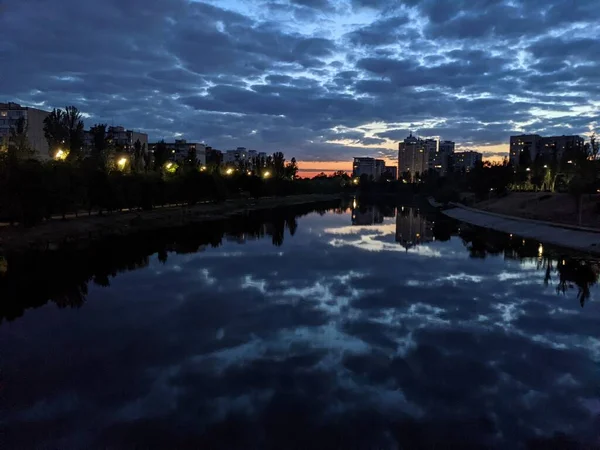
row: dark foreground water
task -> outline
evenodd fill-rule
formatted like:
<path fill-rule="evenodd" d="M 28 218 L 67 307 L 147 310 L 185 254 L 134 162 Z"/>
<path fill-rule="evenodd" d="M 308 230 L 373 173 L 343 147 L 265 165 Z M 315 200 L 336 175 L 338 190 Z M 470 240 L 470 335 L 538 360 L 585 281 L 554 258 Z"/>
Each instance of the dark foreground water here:
<path fill-rule="evenodd" d="M 133 242 L 114 242 L 93 250 L 78 260 L 74 251 L 58 261 L 32 257 L 27 261 L 9 260 L 8 270 L 0 281 L 0 412 L 0 448 L 187 448 L 232 449 L 595 448 L 600 442 L 600 315 L 597 263 L 573 254 L 566 255 L 511 236 L 483 232 L 420 214 L 414 206 L 393 208 L 359 208 L 307 214 L 307 209 L 278 211 L 193 229 L 171 230 Z"/>

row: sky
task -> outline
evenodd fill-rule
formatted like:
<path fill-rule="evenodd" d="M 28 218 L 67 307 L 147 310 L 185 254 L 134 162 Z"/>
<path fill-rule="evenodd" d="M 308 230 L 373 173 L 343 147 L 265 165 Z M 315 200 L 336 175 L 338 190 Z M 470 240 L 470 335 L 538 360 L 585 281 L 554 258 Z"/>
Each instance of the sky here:
<path fill-rule="evenodd" d="M 241 146 L 266 152 L 283 151 L 288 159 L 296 157 L 304 173 L 350 168 L 353 156 L 381 157 L 392 162 L 396 157 L 397 143 L 412 132 L 420 136 L 454 140 L 458 149 L 477 149 L 491 159 L 506 155 L 510 134 L 589 134 L 597 125 L 600 108 L 600 14 L 596 0 L 209 0 L 105 0 L 98 2 L 75 0 L 0 0 L 0 100 L 47 109 L 74 104 L 84 113 L 86 126 L 104 122 L 148 133 L 150 140 L 183 138 L 225 150 Z"/>

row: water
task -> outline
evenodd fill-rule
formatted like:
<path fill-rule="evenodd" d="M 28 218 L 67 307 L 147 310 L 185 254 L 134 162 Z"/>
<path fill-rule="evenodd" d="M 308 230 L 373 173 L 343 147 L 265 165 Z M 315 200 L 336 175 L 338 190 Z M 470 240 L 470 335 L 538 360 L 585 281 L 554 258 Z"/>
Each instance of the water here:
<path fill-rule="evenodd" d="M 9 261 L 9 270 L 1 281 L 0 373 L 6 448 L 134 448 L 380 448 L 577 448 L 576 443 L 599 445 L 600 392 L 598 366 L 600 359 L 600 308 L 596 302 L 598 265 L 582 256 L 554 250 L 510 236 L 476 230 L 424 214 L 415 207 L 357 207 L 309 213 L 307 208 L 263 214 L 195 229 L 167 230 L 158 236 L 115 242 L 90 250 L 83 260 L 67 250 L 58 262 L 40 257 Z"/>

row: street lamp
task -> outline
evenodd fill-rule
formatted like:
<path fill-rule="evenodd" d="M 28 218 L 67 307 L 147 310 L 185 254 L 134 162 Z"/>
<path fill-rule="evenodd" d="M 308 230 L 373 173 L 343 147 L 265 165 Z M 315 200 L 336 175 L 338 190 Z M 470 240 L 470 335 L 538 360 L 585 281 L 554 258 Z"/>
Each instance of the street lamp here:
<path fill-rule="evenodd" d="M 233 174 L 234 170 L 233 168 L 228 168 L 226 171 L 226 175 L 230 175 Z"/>
<path fill-rule="evenodd" d="M 117 162 L 117 165 L 119 169 L 119 170 L 123 171 L 128 161 L 129 160 L 125 157 L 121 157 Z"/>
<path fill-rule="evenodd" d="M 62 161 L 66 159 L 67 155 L 67 153 L 61 149 L 58 149 L 55 155 L 55 160 Z"/>
<path fill-rule="evenodd" d="M 532 170 L 530 168 L 526 168 L 526 171 L 529 172 Z"/>
<path fill-rule="evenodd" d="M 272 174 L 268 171 L 266 171 L 265 173 L 264 171 L 263 177 L 265 178 L 269 178 L 271 175 Z"/>

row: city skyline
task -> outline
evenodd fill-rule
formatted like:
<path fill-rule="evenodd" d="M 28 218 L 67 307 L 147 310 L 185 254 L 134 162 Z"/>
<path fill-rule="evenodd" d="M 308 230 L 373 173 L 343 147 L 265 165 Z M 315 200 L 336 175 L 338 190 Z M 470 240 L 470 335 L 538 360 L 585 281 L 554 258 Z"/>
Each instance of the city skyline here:
<path fill-rule="evenodd" d="M 585 135 L 594 128 L 599 112 L 597 44 L 599 30 L 589 26 L 599 19 L 595 1 L 552 0 L 541 6 L 535 1 L 447 2 L 443 6 L 429 0 L 410 0 L 405 2 L 352 0 L 188 1 L 109 0 L 100 6 L 73 0 L 34 0 L 4 3 L 0 17 L 1 54 L 11 67 L 4 71 L 0 85 L 0 100 L 46 109 L 74 104 L 85 114 L 86 123 L 124 124 L 148 134 L 151 141 L 181 138 L 226 150 L 242 146 L 270 153 L 279 150 L 298 159 L 303 174 L 349 169 L 354 154 L 380 158 L 391 164 L 396 160 L 397 144 L 411 132 L 425 138 L 433 137 L 455 141 L 458 151 L 475 149 L 490 158 L 508 155 L 511 134 Z"/>

